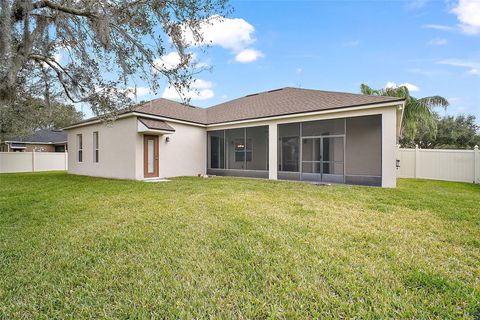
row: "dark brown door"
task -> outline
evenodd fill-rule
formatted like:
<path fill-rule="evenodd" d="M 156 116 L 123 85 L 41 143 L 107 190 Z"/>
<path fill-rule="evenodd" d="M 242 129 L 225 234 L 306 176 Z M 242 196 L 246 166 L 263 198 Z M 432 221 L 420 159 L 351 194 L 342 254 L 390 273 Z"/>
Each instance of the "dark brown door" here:
<path fill-rule="evenodd" d="M 160 176 L 159 175 L 159 151 L 158 136 L 145 135 L 144 138 L 144 178 L 156 177 Z"/>

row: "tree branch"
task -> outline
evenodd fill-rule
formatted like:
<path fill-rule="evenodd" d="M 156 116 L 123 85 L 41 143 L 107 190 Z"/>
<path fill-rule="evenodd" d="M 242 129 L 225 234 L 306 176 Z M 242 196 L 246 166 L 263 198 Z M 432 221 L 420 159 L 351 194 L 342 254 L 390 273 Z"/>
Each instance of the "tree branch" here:
<path fill-rule="evenodd" d="M 38 62 L 43 62 L 49 66 L 52 70 L 54 70 L 57 75 L 57 77 L 63 88 L 65 93 L 70 100 L 74 103 L 82 102 L 82 100 L 76 100 L 71 94 L 68 88 L 68 85 L 64 80 L 62 72 L 63 68 L 59 69 L 56 65 L 52 63 L 52 60 L 40 55 L 33 54 L 28 57 Z M 71 78 L 68 74 L 67 72 L 66 74 Z"/>
<path fill-rule="evenodd" d="M 81 16 L 93 18 L 98 18 L 97 14 L 89 10 L 85 10 L 64 6 L 48 0 L 43 0 L 32 4 L 33 9 L 50 8 L 48 9 L 56 10 L 61 12 L 78 16 Z"/>

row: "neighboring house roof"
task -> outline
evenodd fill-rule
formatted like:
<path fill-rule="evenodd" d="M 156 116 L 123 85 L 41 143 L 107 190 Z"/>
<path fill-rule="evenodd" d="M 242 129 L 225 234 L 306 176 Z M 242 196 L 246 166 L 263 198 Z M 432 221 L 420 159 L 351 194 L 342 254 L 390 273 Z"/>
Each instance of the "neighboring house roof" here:
<path fill-rule="evenodd" d="M 253 94 L 207 108 L 202 108 L 190 106 L 162 98 L 156 99 L 127 110 L 122 110 L 119 114 L 135 112 L 205 125 L 278 116 L 311 112 L 357 107 L 396 102 L 403 102 L 404 98 L 379 96 L 316 90 L 287 87 L 279 89 Z M 100 119 L 98 117 L 82 121 L 72 126 Z"/>
<path fill-rule="evenodd" d="M 11 138 L 6 140 L 5 142 L 30 143 L 49 144 L 62 143 L 67 143 L 67 132 L 60 130 L 52 130 L 45 129 L 36 131 L 34 134 L 28 136 L 18 137 Z"/>
<path fill-rule="evenodd" d="M 160 130 L 176 132 L 174 131 L 176 130 L 165 122 L 161 120 L 157 120 L 144 118 L 139 117 L 138 120 L 144 124 L 147 128 L 151 129 Z"/>

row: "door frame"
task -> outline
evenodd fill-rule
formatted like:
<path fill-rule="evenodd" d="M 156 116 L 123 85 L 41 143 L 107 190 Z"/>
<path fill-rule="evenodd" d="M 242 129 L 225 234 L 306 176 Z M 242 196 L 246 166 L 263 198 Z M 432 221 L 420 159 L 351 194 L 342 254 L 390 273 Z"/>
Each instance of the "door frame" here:
<path fill-rule="evenodd" d="M 158 136 L 152 135 L 144 135 L 144 178 L 150 178 L 159 177 L 159 140 Z M 154 143 L 154 169 L 153 173 L 149 173 L 148 170 L 148 141 L 153 139 Z"/>
<path fill-rule="evenodd" d="M 330 181 L 325 181 L 324 176 L 341 176 L 341 179 L 338 181 L 333 181 L 339 183 L 345 183 L 345 166 L 346 148 L 345 135 L 339 134 L 341 135 L 330 135 L 308 136 L 300 136 L 300 160 L 299 162 L 300 166 L 299 170 L 300 174 L 300 180 L 316 181 L 321 182 L 332 182 Z M 328 138 L 343 138 L 343 174 L 339 175 L 327 174 L 323 173 L 323 167 L 324 163 L 333 163 L 336 161 L 324 161 L 323 146 L 324 140 Z M 319 161 L 303 161 L 303 140 L 307 140 L 309 139 L 319 139 L 319 146 L 320 157 Z M 319 163 L 320 167 L 320 173 L 303 173 L 303 162 Z M 304 175 L 309 174 L 313 179 L 304 179 Z M 314 179 L 315 175 L 319 179 Z"/>

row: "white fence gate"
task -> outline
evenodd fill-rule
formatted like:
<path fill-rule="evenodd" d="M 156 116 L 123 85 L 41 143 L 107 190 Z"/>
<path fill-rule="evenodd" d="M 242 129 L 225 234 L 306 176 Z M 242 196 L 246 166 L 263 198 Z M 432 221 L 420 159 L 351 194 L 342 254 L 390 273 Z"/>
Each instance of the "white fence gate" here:
<path fill-rule="evenodd" d="M 397 172 L 397 177 L 402 178 L 419 178 L 476 183 L 480 183 L 480 152 L 477 145 L 473 150 L 459 150 L 437 149 L 419 149 L 418 147 L 414 149 L 399 149 L 397 159 L 401 160 Z"/>
<path fill-rule="evenodd" d="M 0 152 L 0 173 L 30 172 L 45 171 L 64 170 L 68 169 L 68 153 L 50 152 Z"/>

